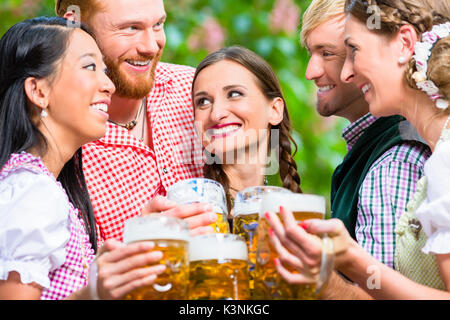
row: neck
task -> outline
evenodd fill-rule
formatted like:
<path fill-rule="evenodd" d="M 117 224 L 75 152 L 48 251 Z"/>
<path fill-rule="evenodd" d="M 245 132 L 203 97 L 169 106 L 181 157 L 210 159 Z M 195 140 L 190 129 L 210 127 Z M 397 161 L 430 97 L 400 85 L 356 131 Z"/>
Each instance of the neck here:
<path fill-rule="evenodd" d="M 142 99 L 132 99 L 128 98 L 120 97 L 116 95 L 112 95 L 111 103 L 108 109 L 109 118 L 114 122 L 124 124 L 136 119 L 137 113 L 142 102 Z"/>
<path fill-rule="evenodd" d="M 358 97 L 349 104 L 347 108 L 344 109 L 349 111 L 349 113 L 347 114 L 341 116 L 345 118 L 351 122 L 352 123 L 356 121 L 362 117 L 369 112 L 369 108 L 368 104 L 363 97 Z"/>
<path fill-rule="evenodd" d="M 28 152 L 37 157 L 41 157 L 42 161 L 47 168 L 52 174 L 57 179 L 65 164 L 72 158 L 75 153 L 82 145 L 70 142 L 76 139 L 72 139 L 68 136 L 63 134 L 57 134 L 58 131 L 57 128 L 52 128 L 50 133 L 46 126 L 40 125 L 40 129 L 47 141 L 47 149 L 45 154 L 42 154 L 36 147 L 32 147 Z"/>
<path fill-rule="evenodd" d="M 229 180 L 229 184 L 232 189 L 230 189 L 230 194 L 234 197 L 237 192 L 246 188 L 254 186 L 260 186 L 264 184 L 264 173 L 265 165 L 259 164 L 237 164 L 233 165 L 224 165 L 223 168 L 224 171 Z"/>
<path fill-rule="evenodd" d="M 443 113 L 437 109 L 434 102 L 430 100 L 428 96 L 424 93 L 410 88 L 408 88 L 408 93 L 405 97 L 405 107 L 401 108 L 399 113 L 407 119 L 416 129 L 421 136 L 427 143 L 431 149 L 433 151 L 440 137 L 445 122 L 449 116 L 447 113 Z"/>

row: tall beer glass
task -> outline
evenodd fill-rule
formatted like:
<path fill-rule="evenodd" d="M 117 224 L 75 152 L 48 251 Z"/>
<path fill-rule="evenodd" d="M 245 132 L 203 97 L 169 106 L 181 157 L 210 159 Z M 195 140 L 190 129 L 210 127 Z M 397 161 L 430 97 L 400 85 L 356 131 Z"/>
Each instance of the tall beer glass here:
<path fill-rule="evenodd" d="M 230 232 L 227 218 L 228 214 L 225 192 L 221 184 L 213 180 L 204 178 L 193 178 L 184 180 L 177 183 L 168 188 L 167 195 L 168 199 L 181 205 L 184 204 L 188 204 L 197 202 L 208 203 L 212 206 L 214 211 L 217 215 L 217 219 L 215 223 L 211 225 L 217 233 L 228 233 Z"/>
<path fill-rule="evenodd" d="M 231 234 L 209 234 L 205 235 L 196 236 L 191 239 L 189 251 L 190 266 L 189 299 L 194 300 L 245 300 L 250 298 L 248 271 L 248 256 L 246 244 L 243 238 L 239 236 Z"/>
<path fill-rule="evenodd" d="M 247 188 L 237 193 L 234 201 L 233 228 L 233 233 L 241 236 L 245 239 L 247 246 L 249 258 L 249 268 L 250 288 L 251 294 L 253 294 L 255 273 L 255 269 L 257 245 L 257 239 L 256 234 L 259 218 L 260 205 L 262 200 L 263 195 L 273 192 L 288 193 L 293 193 L 289 190 L 284 188 L 273 186 L 256 186 L 254 187 Z"/>
<path fill-rule="evenodd" d="M 293 214 L 297 222 L 310 219 L 323 219 L 325 215 L 326 205 L 326 201 L 324 197 L 319 196 L 293 193 L 289 194 L 272 193 L 264 196 L 261 203 L 259 224 L 257 231 L 258 235 L 255 281 L 254 298 L 263 300 L 276 299 L 281 299 L 285 300 L 292 299 L 309 300 L 318 298 L 316 284 L 300 285 L 290 285 L 279 275 L 275 268 L 274 259 L 278 257 L 277 253 L 270 243 L 268 234 L 269 226 L 264 216 L 265 211 L 277 212 L 281 220 L 279 213 L 279 209 L 281 205 L 290 210 Z M 289 270 L 295 272 L 295 270 Z"/>
<path fill-rule="evenodd" d="M 125 222 L 123 238 L 126 244 L 139 241 L 151 241 L 155 243 L 155 248 L 152 250 L 157 250 L 163 252 L 163 259 L 158 263 L 167 265 L 165 271 L 159 275 L 153 284 L 135 290 L 127 295 L 125 299 L 130 300 L 176 300 L 187 299 L 187 295 L 189 275 L 189 264 L 188 253 L 190 236 L 188 224 L 181 219 L 154 214 L 148 216 L 131 218 Z"/>

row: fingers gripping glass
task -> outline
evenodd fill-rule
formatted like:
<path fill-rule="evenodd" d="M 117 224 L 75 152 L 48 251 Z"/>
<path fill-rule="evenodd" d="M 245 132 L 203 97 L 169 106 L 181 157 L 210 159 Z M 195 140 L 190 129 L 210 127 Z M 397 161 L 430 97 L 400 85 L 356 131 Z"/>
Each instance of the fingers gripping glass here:
<path fill-rule="evenodd" d="M 204 178 L 196 178 L 192 179 L 187 179 L 179 182 L 168 188 L 167 195 L 168 199 L 180 205 L 195 203 L 197 202 L 202 203 L 207 203 L 211 205 L 214 212 L 217 216 L 217 219 L 215 223 L 211 225 L 216 233 L 228 233 L 230 232 L 227 218 L 228 214 L 225 192 L 221 184 L 213 180 Z"/>

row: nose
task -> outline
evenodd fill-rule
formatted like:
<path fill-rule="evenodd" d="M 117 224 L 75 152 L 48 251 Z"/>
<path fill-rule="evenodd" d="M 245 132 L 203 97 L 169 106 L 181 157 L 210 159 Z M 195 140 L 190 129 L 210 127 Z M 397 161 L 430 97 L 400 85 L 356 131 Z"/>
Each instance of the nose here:
<path fill-rule="evenodd" d="M 100 90 L 110 96 L 113 95 L 116 89 L 114 84 L 111 80 L 106 74 L 102 72 L 101 80 L 101 88 Z"/>
<path fill-rule="evenodd" d="M 163 31 L 156 31 L 146 29 L 148 30 L 143 31 L 139 44 L 137 48 L 138 53 L 145 56 L 149 56 L 153 57 L 164 47 L 165 43 L 165 35 Z"/>
<path fill-rule="evenodd" d="M 353 82 L 354 78 L 355 78 L 354 69 L 353 63 L 348 56 L 347 57 L 345 60 L 341 73 L 340 77 L 342 82 L 345 83 L 349 83 Z"/>
<path fill-rule="evenodd" d="M 320 58 L 313 55 L 310 59 L 308 63 L 306 72 L 305 76 L 307 80 L 312 80 L 320 78 L 324 73 L 323 62 Z"/>
<path fill-rule="evenodd" d="M 218 101 L 216 101 L 213 105 L 211 109 L 210 118 L 211 121 L 215 123 L 219 123 L 228 116 L 229 112 L 223 103 L 221 103 Z"/>

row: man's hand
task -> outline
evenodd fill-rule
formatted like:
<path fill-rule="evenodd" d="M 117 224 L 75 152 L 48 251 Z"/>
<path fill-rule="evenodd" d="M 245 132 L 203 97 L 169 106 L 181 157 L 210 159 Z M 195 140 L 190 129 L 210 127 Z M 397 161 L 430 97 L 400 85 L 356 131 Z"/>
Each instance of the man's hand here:
<path fill-rule="evenodd" d="M 153 198 L 143 209 L 141 213 L 143 216 L 151 214 L 161 214 L 178 218 L 183 219 L 188 223 L 192 236 L 214 232 L 213 227 L 209 225 L 217 221 L 217 215 L 213 211 L 211 205 L 203 203 L 196 203 L 184 205 L 179 205 L 171 201 L 164 197 L 158 195 Z"/>

